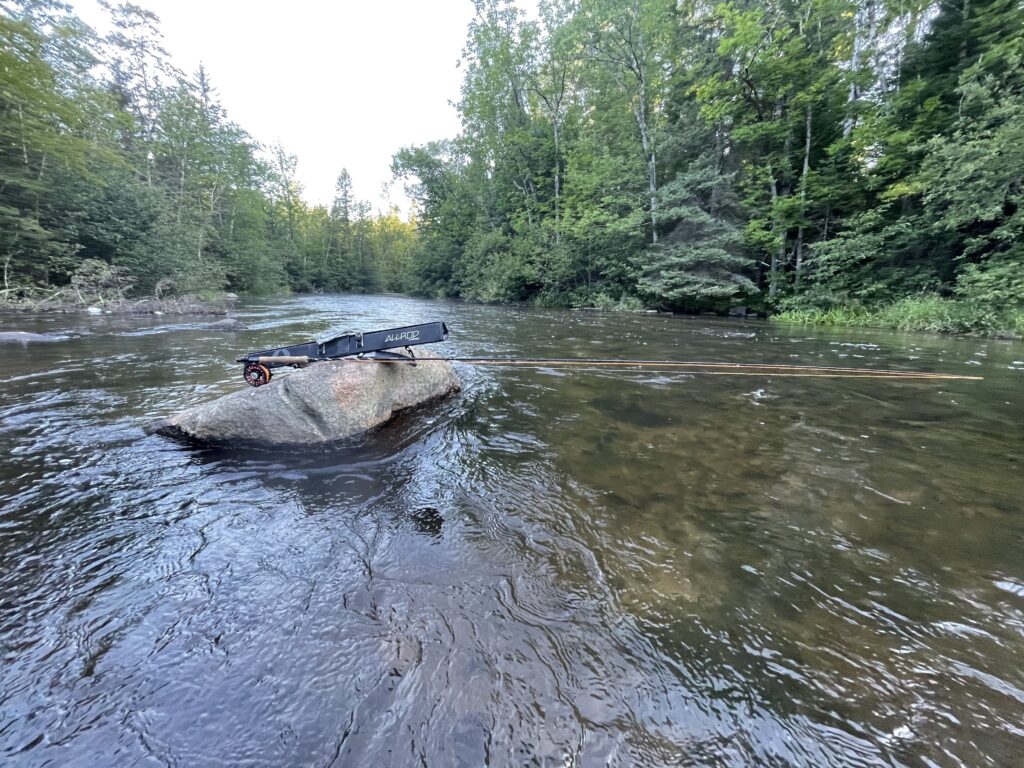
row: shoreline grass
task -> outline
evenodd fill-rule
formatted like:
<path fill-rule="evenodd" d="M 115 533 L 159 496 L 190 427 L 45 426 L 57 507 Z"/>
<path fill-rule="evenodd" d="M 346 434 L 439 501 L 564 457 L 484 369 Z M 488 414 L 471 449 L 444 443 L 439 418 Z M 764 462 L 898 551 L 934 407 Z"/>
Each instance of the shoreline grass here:
<path fill-rule="evenodd" d="M 788 309 L 772 316 L 772 322 L 809 325 L 823 325 L 891 329 L 907 331 L 923 331 L 948 334 L 965 334 L 1009 338 L 1024 338 L 1024 311 L 1013 309 L 1000 310 L 973 302 L 934 296 L 920 296 L 901 299 L 891 303 L 870 307 L 856 304 L 840 305 L 827 308 L 800 308 Z"/>

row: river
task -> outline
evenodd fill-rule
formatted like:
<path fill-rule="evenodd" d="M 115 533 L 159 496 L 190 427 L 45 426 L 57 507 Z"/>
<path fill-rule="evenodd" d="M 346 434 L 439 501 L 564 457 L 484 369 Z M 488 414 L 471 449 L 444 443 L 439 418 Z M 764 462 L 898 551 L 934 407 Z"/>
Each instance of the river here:
<path fill-rule="evenodd" d="M 251 331 L 211 332 L 195 319 L 7 315 L 0 330 L 89 332 L 78 338 L 46 345 L 4 345 L 0 392 L 0 761 L 6 766 L 201 766 L 1020 765 L 1024 732 L 1024 343 L 1006 341 L 769 325 L 764 322 L 480 306 L 381 295 L 249 300 L 236 313 Z M 243 386 L 236 353 L 305 339 L 330 328 L 367 330 L 431 320 L 447 321 L 452 338 L 435 349 L 453 354 L 665 358 L 935 370 L 985 376 L 981 382 L 701 376 L 639 371 L 458 368 L 465 390 L 452 400 L 404 416 L 356 445 L 308 454 L 197 449 L 142 432 L 147 421 Z"/>

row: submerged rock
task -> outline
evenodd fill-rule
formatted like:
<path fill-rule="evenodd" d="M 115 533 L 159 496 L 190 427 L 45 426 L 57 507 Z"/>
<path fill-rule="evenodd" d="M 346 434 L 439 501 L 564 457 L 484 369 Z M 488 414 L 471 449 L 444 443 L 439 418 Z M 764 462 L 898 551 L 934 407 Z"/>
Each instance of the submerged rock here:
<path fill-rule="evenodd" d="M 256 444 L 264 446 L 318 446 L 358 435 L 383 425 L 401 411 L 446 396 L 460 389 L 460 382 L 450 363 L 425 361 L 414 367 L 410 365 L 339 360 L 315 363 L 306 368 L 278 376 L 262 387 L 244 389 L 183 411 L 168 419 L 151 424 L 147 431 L 169 436 L 220 444 Z M 437 358 L 432 354 L 420 353 L 417 359 Z"/>
<path fill-rule="evenodd" d="M 247 326 L 240 321 L 234 318 L 225 318 L 225 319 L 210 323 L 206 327 L 207 329 L 214 330 L 236 331 L 247 330 Z"/>
<path fill-rule="evenodd" d="M 12 332 L 0 332 L 0 343 L 19 343 L 23 344 L 56 342 L 66 340 L 66 337 L 60 336 L 56 336 L 20 331 L 14 331 Z"/>

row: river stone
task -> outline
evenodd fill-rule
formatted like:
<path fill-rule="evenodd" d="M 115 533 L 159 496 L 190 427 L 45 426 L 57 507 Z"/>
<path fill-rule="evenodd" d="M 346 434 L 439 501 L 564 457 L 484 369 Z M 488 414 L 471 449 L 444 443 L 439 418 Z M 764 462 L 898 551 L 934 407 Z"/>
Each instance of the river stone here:
<path fill-rule="evenodd" d="M 206 329 L 213 330 L 237 331 L 248 330 L 244 323 L 234 318 L 226 318 L 206 325 Z"/>
<path fill-rule="evenodd" d="M 258 388 L 248 387 L 186 410 L 168 419 L 150 425 L 148 432 L 218 444 L 258 444 L 262 446 L 317 446 L 356 436 L 383 425 L 401 411 L 441 398 L 459 390 L 461 383 L 449 362 L 422 362 L 414 367 L 410 365 L 338 360 L 320 362 L 273 379 L 270 383 Z M 437 356 L 421 352 L 417 356 L 420 360 Z"/>
<path fill-rule="evenodd" d="M 67 337 L 56 336 L 20 331 L 12 332 L 0 332 L 0 343 L 20 343 L 24 344 L 35 343 L 45 343 L 63 341 Z"/>

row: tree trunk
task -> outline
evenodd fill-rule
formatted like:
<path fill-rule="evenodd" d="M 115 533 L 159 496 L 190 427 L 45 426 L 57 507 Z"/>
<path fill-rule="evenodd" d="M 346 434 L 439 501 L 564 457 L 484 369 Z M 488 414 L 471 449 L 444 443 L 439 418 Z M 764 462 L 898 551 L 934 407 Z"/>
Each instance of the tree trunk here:
<path fill-rule="evenodd" d="M 555 235 L 556 245 L 560 244 L 560 146 L 559 141 L 560 137 L 559 124 L 557 120 L 553 122 L 555 159 L 554 178 L 554 205 L 555 227 Z"/>
<path fill-rule="evenodd" d="M 656 211 L 657 205 L 656 193 L 657 189 L 655 154 L 652 138 L 649 133 L 642 100 L 641 105 L 634 110 L 641 136 L 642 147 L 648 160 L 648 174 L 650 201 L 650 216 L 652 227 L 652 243 L 657 243 Z"/>
<path fill-rule="evenodd" d="M 769 278 L 769 299 L 773 300 L 777 294 L 778 288 L 778 270 L 784 254 L 785 242 L 784 233 L 781 233 L 778 250 L 772 254 L 771 258 Z M 779 235 L 779 225 L 775 211 L 778 197 L 778 189 L 773 170 L 769 169 L 771 176 L 770 186 L 773 220 L 773 232 Z"/>
<path fill-rule="evenodd" d="M 882 57 L 878 39 L 879 10 L 875 2 L 871 2 L 868 7 L 869 17 L 869 40 L 872 47 L 872 66 L 880 92 L 884 95 L 888 93 L 888 85 L 882 62 Z"/>
<path fill-rule="evenodd" d="M 37 176 L 37 183 L 41 187 L 46 165 L 47 156 L 44 152 L 41 156 L 39 170 Z M 41 197 L 38 190 L 34 193 L 34 214 L 37 221 L 40 219 L 40 211 Z M 47 276 L 46 282 L 49 284 Z"/>
<path fill-rule="evenodd" d="M 812 138 L 812 107 L 808 105 L 806 113 L 805 142 L 805 149 L 800 183 L 801 209 L 801 222 L 798 229 L 796 249 L 794 284 L 794 291 L 799 293 L 801 278 L 803 237 L 804 233 L 804 225 L 803 221 L 806 211 L 806 194 L 807 178 L 809 171 L 809 161 Z"/>
<path fill-rule="evenodd" d="M 847 100 L 848 109 L 851 109 L 859 97 L 859 89 L 856 79 L 860 64 L 861 48 L 863 44 L 861 15 L 860 11 L 855 11 L 854 16 L 855 32 L 850 67 L 852 79 Z M 843 138 L 848 139 L 851 133 L 855 122 L 853 114 L 849 112 L 843 122 Z"/>
<path fill-rule="evenodd" d="M 26 168 L 29 166 L 29 160 L 25 135 L 23 107 L 19 101 L 18 108 L 19 121 L 21 129 L 21 146 L 23 163 Z"/>
<path fill-rule="evenodd" d="M 184 193 L 186 178 L 186 171 L 187 157 L 184 151 L 180 163 L 179 186 L 179 195 L 176 216 L 176 223 L 180 225 L 183 205 L 184 201 Z"/>
<path fill-rule="evenodd" d="M 656 167 L 656 158 L 652 142 L 652 146 L 649 157 L 649 188 L 651 212 L 650 212 L 652 228 L 652 243 L 657 243 L 658 238 L 656 213 L 657 209 L 657 201 L 656 194 L 657 190 Z"/>
<path fill-rule="evenodd" d="M 962 64 L 967 54 L 967 40 L 966 27 L 969 19 L 970 9 L 970 0 L 963 0 L 962 5 L 961 26 L 963 29 L 963 35 L 958 54 L 958 61 Z"/>

